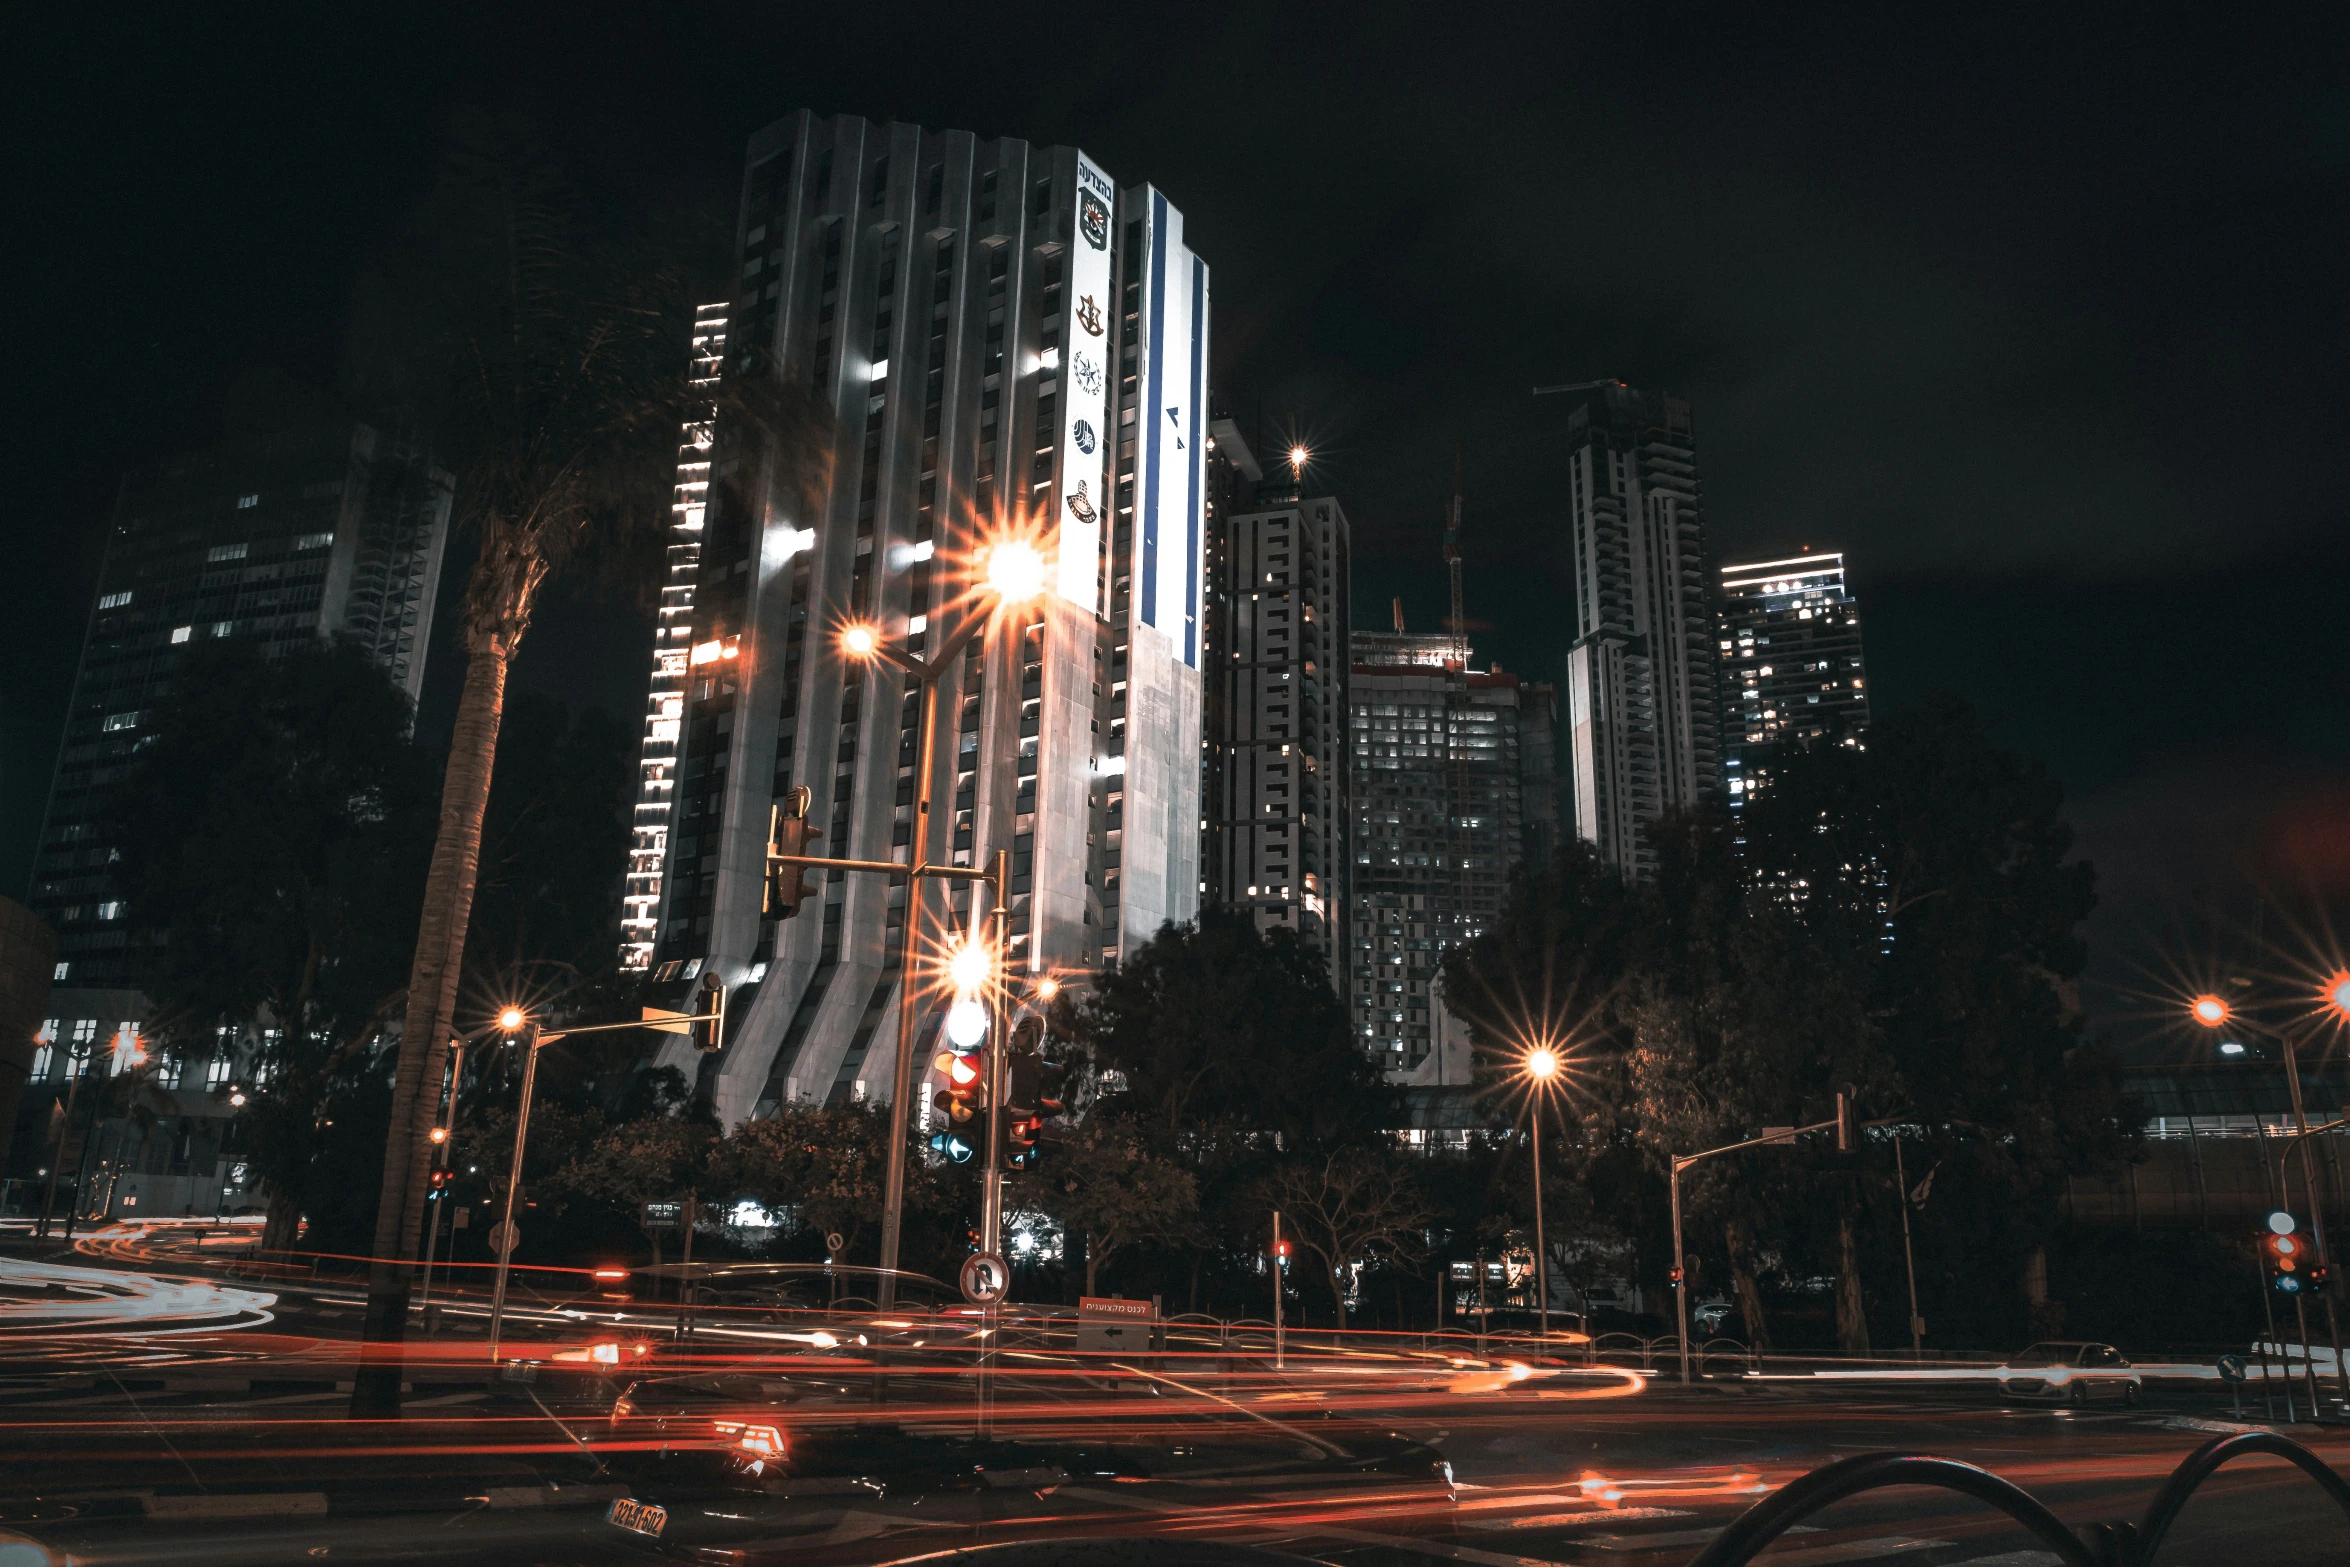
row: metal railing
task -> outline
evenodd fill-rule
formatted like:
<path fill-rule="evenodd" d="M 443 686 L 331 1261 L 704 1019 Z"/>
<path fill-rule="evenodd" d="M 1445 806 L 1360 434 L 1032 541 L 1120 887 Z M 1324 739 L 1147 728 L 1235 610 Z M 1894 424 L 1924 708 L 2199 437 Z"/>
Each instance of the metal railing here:
<path fill-rule="evenodd" d="M 2198 1448 L 2172 1472 L 2137 1523 L 2116 1520 L 2070 1530 L 2051 1510 L 2019 1486 L 1975 1465 L 1934 1456 L 1885 1452 L 1860 1454 L 1811 1472 L 1745 1511 L 1693 1559 L 1689 1567 L 1743 1567 L 1793 1526 L 1836 1503 L 1863 1492 L 1897 1486 L 1924 1486 L 1959 1492 L 2005 1512 L 2071 1567 L 2146 1567 L 2192 1493 L 2210 1475 L 2239 1456 L 2263 1454 L 2287 1459 L 2313 1479 L 2350 1516 L 2350 1485 L 2303 1445 L 2272 1432 L 2256 1431 L 2218 1437 Z"/>

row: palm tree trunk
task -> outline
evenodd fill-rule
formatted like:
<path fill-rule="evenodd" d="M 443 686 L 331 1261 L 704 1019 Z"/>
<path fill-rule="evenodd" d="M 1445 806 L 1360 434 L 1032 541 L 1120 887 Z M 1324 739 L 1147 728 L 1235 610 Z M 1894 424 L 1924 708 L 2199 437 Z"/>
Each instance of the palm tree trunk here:
<path fill-rule="evenodd" d="M 1836 1300 L 1836 1318 L 1839 1348 L 1846 1353 L 1865 1354 L 1869 1348 L 1867 1325 L 1859 1275 L 1854 1220 L 1849 1210 L 1840 1215 L 1838 1228 L 1839 1266 Z"/>
<path fill-rule="evenodd" d="M 429 1128 L 436 1116 L 477 873 L 481 842 L 512 644 L 504 635 L 476 632 L 468 637 L 468 664 L 445 772 L 440 817 L 428 874 L 401 1035 L 370 1274 L 362 1363 L 355 1379 L 352 1408 L 354 1416 L 396 1414 L 399 1405 L 400 1359 L 396 1347 L 404 1337 L 411 1265 L 417 1256 L 430 1153 Z"/>

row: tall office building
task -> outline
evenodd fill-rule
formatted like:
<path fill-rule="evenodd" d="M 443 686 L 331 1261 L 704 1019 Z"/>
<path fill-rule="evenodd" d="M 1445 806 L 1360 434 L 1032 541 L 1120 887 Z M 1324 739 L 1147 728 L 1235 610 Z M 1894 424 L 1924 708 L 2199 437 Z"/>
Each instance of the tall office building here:
<path fill-rule="evenodd" d="M 1207 547 L 1204 901 L 1249 909 L 1260 928 L 1288 927 L 1326 958 L 1336 992 L 1346 997 L 1352 781 L 1348 760 L 1348 633 L 1351 556 L 1348 521 L 1335 498 L 1307 493 L 1288 462 L 1265 473 L 1231 420 L 1214 420 Z"/>
<path fill-rule="evenodd" d="M 701 416 L 683 425 L 673 491 L 665 576 L 659 601 L 630 853 L 624 886 L 620 964 L 623 971 L 643 971 L 651 966 L 663 892 L 685 692 L 693 637 L 693 613 L 715 436 L 711 407 L 704 404 Z M 688 375 L 695 389 L 715 388 L 723 366 L 729 304 L 699 306 L 692 334 Z"/>
<path fill-rule="evenodd" d="M 1717 650 L 1704 556 L 1701 497 L 1689 403 L 1608 381 L 1566 390 L 1569 483 L 1577 629 L 1567 667 L 1569 750 L 1576 833 L 1596 846 L 1603 860 L 1629 874 L 1645 874 L 1654 864 L 1641 829 L 1667 807 L 1690 805 L 1719 794 L 1721 762 L 1716 712 Z"/>
<path fill-rule="evenodd" d="M 1437 966 L 1448 947 L 1488 929 L 1501 912 L 1510 873 L 1526 857 L 1528 840 L 1556 842 L 1556 688 L 1495 669 L 1482 673 L 1461 667 L 1452 635 L 1353 634 L 1350 690 L 1353 798 L 1350 974 L 1357 1037 L 1396 1082 L 1459 1087 L 1469 1082 L 1468 1035 L 1437 995 Z"/>
<path fill-rule="evenodd" d="M 961 624 L 979 555 L 1006 532 L 1031 538 L 1047 559 L 1048 589 L 942 671 L 930 860 L 983 866 L 998 848 L 1010 851 L 1012 951 L 1028 971 L 1091 970 L 1198 907 L 1200 663 L 1208 277 L 1166 195 L 1147 185 L 1119 186 L 1082 151 L 801 112 L 751 137 L 738 232 L 742 282 L 728 312 L 725 376 L 781 375 L 815 392 L 839 424 L 812 504 L 744 432 L 717 429 L 695 583 L 664 881 L 651 940 L 654 984 L 682 984 L 712 969 L 732 986 L 726 1048 L 706 1060 L 675 1043 L 663 1060 L 695 1071 L 718 1113 L 731 1122 L 783 1101 L 885 1097 L 891 1089 L 905 883 L 832 871 L 791 921 L 764 919 L 761 887 L 771 807 L 804 783 L 824 855 L 906 860 L 911 846 L 919 693 L 888 663 L 846 658 L 836 633 L 855 620 L 922 657 Z M 925 905 L 965 929 L 980 913 L 967 883 Z"/>
<path fill-rule="evenodd" d="M 1725 736 L 1723 767 L 1731 805 L 1737 807 L 1767 783 L 1770 754 L 1779 746 L 1821 743 L 1858 747 L 1864 743 L 1868 709 L 1859 607 L 1847 587 L 1842 553 L 1805 551 L 1796 556 L 1721 567 L 1723 600 L 1718 645 L 1722 666 Z"/>
<path fill-rule="evenodd" d="M 136 993 L 150 955 L 130 945 L 123 904 L 110 883 L 109 792 L 139 742 L 186 646 L 225 637 L 253 641 L 271 653 L 324 636 L 346 637 L 364 647 L 414 699 L 419 693 L 448 526 L 453 482 L 422 450 L 363 424 L 345 423 L 224 444 L 126 479 L 112 525 L 42 830 L 29 905 L 58 930 L 57 983 L 72 990 L 122 993 L 94 1004 L 109 1028 L 145 1013 Z M 61 994 L 56 1004 L 71 1011 L 76 996 Z"/>

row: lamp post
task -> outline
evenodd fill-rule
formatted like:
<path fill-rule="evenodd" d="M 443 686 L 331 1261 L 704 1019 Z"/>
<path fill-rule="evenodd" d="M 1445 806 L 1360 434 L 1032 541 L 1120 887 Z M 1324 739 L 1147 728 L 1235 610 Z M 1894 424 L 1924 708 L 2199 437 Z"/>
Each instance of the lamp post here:
<path fill-rule="evenodd" d="M 2188 1002 L 2188 1014 L 2196 1024 L 2213 1031 L 2233 1025 L 2275 1041 L 2281 1049 L 2295 1131 L 2293 1139 L 2299 1146 L 2319 1267 L 2330 1271 L 2326 1222 L 2311 1140 L 2313 1130 L 2306 1117 L 2295 1039 L 2290 1029 L 2274 1028 L 2248 1017 L 2216 993 L 2202 993 Z M 2318 1013 L 2340 1023 L 2350 1020 L 2350 972 L 2336 972 L 2318 988 Z M 2344 1366 L 2338 1315 L 2330 1289 L 2325 1294 L 2325 1311 L 2337 1378 L 2345 1403 L 2350 1405 L 2350 1366 Z M 2296 1313 L 2301 1326 L 2314 1418 L 2317 1388 L 2313 1359 L 2307 1353 L 2306 1299 L 2295 1294 Z M 2280 1160 L 2280 1193 L 2284 1189 Z"/>
<path fill-rule="evenodd" d="M 1541 1101 L 1564 1067 L 1561 1055 L 1547 1044 L 1530 1050 L 1524 1058 L 1523 1069 L 1531 1083 L 1530 1112 L 1532 1131 L 1532 1170 L 1535 1210 L 1536 1268 L 1535 1272 L 1541 1339 L 1546 1351 L 1550 1320 L 1540 1155 L 1541 1125 Z"/>
<path fill-rule="evenodd" d="M 500 1227 L 492 1232 L 492 1247 L 498 1252 L 488 1335 L 488 1358 L 494 1367 L 500 1341 L 512 1252 L 519 1240 L 513 1226 L 515 1198 L 521 1181 L 532 1106 L 537 1056 L 541 1048 L 572 1035 L 626 1029 L 653 1028 L 663 1032 L 689 1031 L 695 1024 L 675 1015 L 546 1031 L 519 1007 L 507 1005 L 496 1018 L 497 1029 L 524 1049 L 524 1065 L 515 1135 Z M 703 1020 L 715 1022 L 719 1013 Z"/>
<path fill-rule="evenodd" d="M 989 873 L 929 865 L 939 682 L 974 638 L 981 637 L 997 610 L 1041 596 L 1046 584 L 1045 562 L 1032 544 L 1007 538 L 988 549 L 981 588 L 996 601 L 995 609 L 979 608 L 953 637 L 924 657 L 891 646 L 874 627 L 858 623 L 841 633 L 842 650 L 856 659 L 884 659 L 919 684 L 918 733 L 913 809 L 907 864 L 888 868 L 909 878 L 906 913 L 901 929 L 899 1023 L 895 1045 L 890 1134 L 882 1210 L 879 1303 L 885 1310 L 893 1305 L 900 1256 L 909 1127 L 914 1097 L 913 1053 L 916 1012 L 915 958 L 919 950 L 925 878 L 989 879 Z M 997 873 L 999 906 L 1006 904 L 1000 866 Z M 996 1203 L 991 1185 L 989 1209 Z"/>
<path fill-rule="evenodd" d="M 435 1127 L 430 1134 L 436 1148 L 438 1170 L 445 1173 L 450 1167 L 466 1040 L 461 1037 L 450 1041 L 451 1063 L 448 1110 L 443 1123 Z M 432 1193 L 432 1214 L 423 1261 L 420 1290 L 420 1307 L 430 1335 L 435 1320 L 432 1314 L 431 1297 L 432 1272 L 443 1211 L 447 1204 L 448 1187 L 444 1184 Z"/>

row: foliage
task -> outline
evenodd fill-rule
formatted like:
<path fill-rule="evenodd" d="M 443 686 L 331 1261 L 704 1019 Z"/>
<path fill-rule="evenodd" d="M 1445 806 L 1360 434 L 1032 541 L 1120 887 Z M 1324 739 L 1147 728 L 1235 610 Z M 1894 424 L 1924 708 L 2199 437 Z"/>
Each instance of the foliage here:
<path fill-rule="evenodd" d="M 348 645 L 300 645 L 271 660 L 244 641 L 217 641 L 192 647 L 151 723 L 119 793 L 120 876 L 134 939 L 157 947 L 149 993 L 158 1010 L 153 1028 L 159 1048 L 194 1062 L 210 1059 L 223 1031 L 263 1027 L 243 1125 L 249 1161 L 273 1195 L 268 1245 L 290 1246 L 299 1214 L 324 1205 L 362 1171 L 329 1151 L 378 1113 L 384 1063 L 371 1045 L 399 993 L 430 816 L 430 768 L 409 740 L 407 699 L 363 653 Z"/>
<path fill-rule="evenodd" d="M 870 1226 L 877 1235 L 887 1166 L 889 1112 L 883 1105 L 864 1103 L 822 1105 L 795 1102 L 779 1105 L 770 1117 L 743 1121 L 717 1146 L 705 1191 L 753 1199 L 771 1211 L 795 1213 L 801 1229 L 819 1235 L 843 1235 L 845 1255 L 857 1253 Z M 940 1211 L 948 1200 L 943 1172 L 919 1158 L 909 1158 L 906 1171 L 906 1203 L 910 1214 Z"/>
<path fill-rule="evenodd" d="M 1414 1233 L 1435 1213 L 1404 1156 L 1391 1145 L 1346 1147 L 1320 1157 L 1285 1160 L 1272 1169 L 1262 1186 L 1265 1205 L 1279 1211 L 1302 1245 L 1315 1254 L 1332 1292 L 1338 1329 L 1345 1330 L 1347 1319 L 1344 1274 L 1349 1265 L 1378 1256 L 1400 1258 L 1410 1250 Z"/>
<path fill-rule="evenodd" d="M 1084 1290 L 1094 1294 L 1100 1272 L 1118 1252 L 1140 1241 L 1181 1239 L 1189 1235 L 1198 1210 L 1198 1184 L 1192 1172 L 1157 1150 L 1147 1129 L 1118 1115 L 1094 1114 L 1057 1144 L 1042 1166 L 1017 1174 L 1011 1184 L 1011 1205 L 1045 1211 L 1059 1220 L 1071 1236 L 1083 1238 L 1085 1253 Z"/>
<path fill-rule="evenodd" d="M 1650 1285 L 1671 1265 L 1661 1188 L 1669 1157 L 1827 1118 L 1838 1087 L 1854 1088 L 1864 1118 L 1898 1122 L 1909 1142 L 1912 1180 L 1939 1166 L 1934 1205 L 1917 1216 L 1921 1284 L 1981 1297 L 1985 1274 L 2019 1281 L 2028 1255 L 2048 1238 L 2066 1173 L 2128 1156 L 2111 1059 L 2080 1040 L 2069 989 L 2084 960 L 2078 929 L 2092 903 L 2090 867 L 2073 859 L 2058 788 L 2037 765 L 1996 748 L 1964 704 L 1940 698 L 1879 720 L 1865 751 L 1830 746 L 1784 754 L 1737 821 L 1716 810 L 1670 815 L 1650 826 L 1655 876 L 1626 885 L 1577 844 L 1540 872 L 1519 877 L 1497 927 L 1446 956 L 1445 995 L 1471 1025 L 1488 1083 L 1500 1085 L 1531 1038 L 1569 1041 L 1573 1123 L 1544 1146 L 1546 1171 L 1581 1189 L 1577 1222 L 1597 1238 L 1634 1240 Z M 1845 1156 L 1824 1145 L 1755 1149 L 1693 1167 L 1684 1181 L 1687 1247 L 1704 1286 L 1732 1289 L 1757 1338 L 1766 1287 L 1824 1275 L 1837 1278 L 1839 1336 L 1848 1348 L 1865 1345 L 1870 1308 L 1862 1278 L 1897 1269 L 1899 1222 L 1888 1143 L 1877 1137 Z M 2002 1323 L 2020 1315 L 2020 1282 L 2001 1293 Z M 1928 1252 L 1950 1261 L 1938 1282 Z"/>

